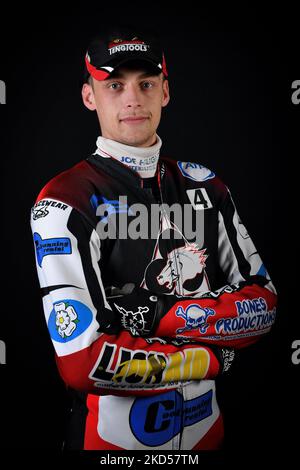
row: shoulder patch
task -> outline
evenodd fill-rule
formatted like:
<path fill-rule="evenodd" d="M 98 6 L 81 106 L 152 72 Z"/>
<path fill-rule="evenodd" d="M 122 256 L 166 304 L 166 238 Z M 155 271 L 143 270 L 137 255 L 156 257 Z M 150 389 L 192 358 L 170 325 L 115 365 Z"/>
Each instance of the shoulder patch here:
<path fill-rule="evenodd" d="M 49 214 L 49 210 L 53 207 L 65 211 L 69 206 L 60 201 L 52 199 L 42 199 L 37 202 L 36 203 L 32 209 L 32 216 L 33 220 L 36 220 L 40 218 L 45 217 Z"/>
<path fill-rule="evenodd" d="M 210 170 L 202 165 L 198 163 L 192 162 L 186 162 L 178 161 L 177 164 L 183 176 L 195 181 L 199 182 L 214 178 L 215 177 L 215 173 Z"/>

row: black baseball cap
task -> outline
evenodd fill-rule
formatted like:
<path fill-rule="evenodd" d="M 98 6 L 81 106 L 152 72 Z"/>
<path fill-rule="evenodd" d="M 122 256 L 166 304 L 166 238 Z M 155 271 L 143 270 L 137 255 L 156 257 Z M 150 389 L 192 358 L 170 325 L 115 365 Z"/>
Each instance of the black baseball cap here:
<path fill-rule="evenodd" d="M 167 79 L 168 74 L 164 54 L 161 46 L 158 40 L 148 34 L 139 35 L 135 32 L 119 31 L 120 32 L 106 33 L 93 39 L 88 48 L 85 58 L 85 70 L 84 79 L 86 82 L 90 75 L 97 80 L 104 80 L 110 76 L 117 67 L 129 61 L 135 60 L 148 62 L 158 73 L 162 72 Z"/>

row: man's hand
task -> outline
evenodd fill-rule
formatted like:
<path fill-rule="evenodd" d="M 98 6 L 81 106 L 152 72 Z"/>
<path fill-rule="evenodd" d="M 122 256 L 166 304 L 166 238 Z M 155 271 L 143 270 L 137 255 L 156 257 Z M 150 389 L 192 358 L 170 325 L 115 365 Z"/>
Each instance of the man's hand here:
<path fill-rule="evenodd" d="M 162 298 L 158 298 L 147 290 L 139 287 L 133 290 L 131 294 L 118 297 L 110 303 L 114 311 L 119 317 L 121 328 L 127 330 L 134 336 L 142 336 L 140 337 L 150 336 L 155 330 L 158 324 L 161 314 L 163 310 L 162 305 Z"/>

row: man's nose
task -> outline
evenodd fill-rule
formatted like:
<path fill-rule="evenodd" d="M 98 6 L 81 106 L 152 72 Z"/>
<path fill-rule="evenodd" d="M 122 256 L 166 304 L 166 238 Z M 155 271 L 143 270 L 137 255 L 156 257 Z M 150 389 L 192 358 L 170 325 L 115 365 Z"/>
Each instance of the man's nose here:
<path fill-rule="evenodd" d="M 124 103 L 125 107 L 133 107 L 131 108 L 140 107 L 141 105 L 141 91 L 138 86 L 137 86 L 133 84 L 129 84 L 126 88 L 123 96 L 124 98 Z"/>

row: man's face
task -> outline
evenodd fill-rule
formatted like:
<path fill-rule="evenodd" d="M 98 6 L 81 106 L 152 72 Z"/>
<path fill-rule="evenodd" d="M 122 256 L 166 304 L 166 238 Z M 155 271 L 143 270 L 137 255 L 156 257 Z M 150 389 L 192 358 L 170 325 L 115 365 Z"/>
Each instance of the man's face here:
<path fill-rule="evenodd" d="M 87 84 L 83 84 L 82 94 L 84 103 L 89 109 L 97 111 L 98 116 L 103 137 L 123 143 L 127 145 L 142 147 L 146 147 L 155 143 L 156 139 L 155 134 L 160 121 L 162 107 L 166 106 L 169 101 L 169 96 L 168 81 L 163 79 L 163 75 L 153 75 L 151 72 L 140 69 L 139 70 L 124 66 L 117 69 L 112 76 L 105 80 L 101 81 L 93 80 L 93 87 Z"/>

